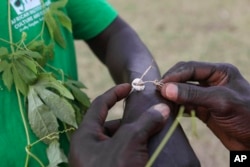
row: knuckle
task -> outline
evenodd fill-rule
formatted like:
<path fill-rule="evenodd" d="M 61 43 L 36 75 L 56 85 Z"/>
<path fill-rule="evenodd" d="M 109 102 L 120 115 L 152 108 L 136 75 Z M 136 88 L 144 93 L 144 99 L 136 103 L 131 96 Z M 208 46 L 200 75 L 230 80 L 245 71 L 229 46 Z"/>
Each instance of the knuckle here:
<path fill-rule="evenodd" d="M 238 68 L 233 65 L 229 63 L 222 63 L 220 64 L 219 65 L 221 70 L 227 74 L 228 75 L 234 75 L 239 74 L 239 72 Z"/>
<path fill-rule="evenodd" d="M 215 97 L 207 99 L 211 101 L 211 103 L 214 103 L 214 107 L 218 109 L 221 112 L 218 112 L 224 114 L 224 112 L 226 112 L 230 110 L 232 110 L 232 106 L 238 106 L 238 104 L 242 104 L 243 101 L 242 100 L 239 96 L 237 96 L 233 90 L 228 89 L 224 87 L 211 87 L 211 88 L 207 90 L 212 93 L 209 95 Z"/>
<path fill-rule="evenodd" d="M 178 65 L 179 69 L 178 71 L 180 72 L 185 71 L 194 71 L 194 69 L 196 62 L 194 61 L 188 61 L 186 62 L 182 61 L 181 63 L 180 61 Z"/>
<path fill-rule="evenodd" d="M 181 61 L 179 62 L 174 66 L 180 70 L 182 70 L 188 67 L 188 65 L 190 62 Z"/>
<path fill-rule="evenodd" d="M 180 62 L 177 62 L 175 66 L 182 66 L 186 64 L 188 62 L 182 61 L 178 61 Z"/>
<path fill-rule="evenodd" d="M 188 65 L 186 66 L 192 66 L 198 62 L 195 61 L 189 61 L 185 63 Z"/>
<path fill-rule="evenodd" d="M 179 99 L 177 100 L 184 101 L 184 103 L 190 103 L 194 102 L 197 98 L 199 94 L 197 89 L 193 89 L 190 85 L 189 87 L 187 87 L 186 91 L 180 91 L 178 92 L 180 93 L 178 97 Z"/>

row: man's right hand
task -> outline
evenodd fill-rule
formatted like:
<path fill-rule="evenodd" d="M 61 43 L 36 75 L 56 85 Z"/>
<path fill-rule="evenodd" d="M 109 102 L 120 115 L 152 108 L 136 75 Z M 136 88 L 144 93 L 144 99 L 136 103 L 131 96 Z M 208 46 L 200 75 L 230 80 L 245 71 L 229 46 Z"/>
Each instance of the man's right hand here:
<path fill-rule="evenodd" d="M 250 150 L 250 84 L 245 80 L 236 67 L 229 64 L 218 64 L 195 62 L 180 62 L 174 66 L 164 75 L 163 79 L 164 85 L 161 89 L 161 93 L 165 98 L 181 105 L 184 105 L 187 111 L 194 109 L 198 118 L 200 118 L 214 133 L 229 150 Z"/>

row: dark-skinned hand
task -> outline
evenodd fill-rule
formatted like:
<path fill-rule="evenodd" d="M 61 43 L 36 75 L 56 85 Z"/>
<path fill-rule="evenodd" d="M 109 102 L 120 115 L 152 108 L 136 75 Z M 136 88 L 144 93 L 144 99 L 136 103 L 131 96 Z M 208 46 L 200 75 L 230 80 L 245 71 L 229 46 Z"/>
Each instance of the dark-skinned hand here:
<path fill-rule="evenodd" d="M 111 89 L 94 100 L 91 106 L 85 116 L 80 126 L 71 139 L 71 144 L 69 158 L 70 166 L 73 167 L 144 167 L 149 158 L 147 145 L 149 137 L 161 129 L 168 117 L 170 112 L 168 106 L 164 104 L 158 104 L 152 107 L 145 112 L 135 121 L 131 123 L 121 125 L 112 136 L 107 135 L 105 132 L 104 124 L 109 110 L 116 102 L 128 96 L 131 89 L 130 84 L 122 84 Z"/>
<path fill-rule="evenodd" d="M 174 102 L 185 106 L 186 111 L 195 110 L 197 117 L 201 119 L 207 125 L 229 150 L 250 150 L 250 85 L 248 81 L 246 81 L 235 66 L 228 64 L 222 64 L 195 62 L 180 62 L 174 66 L 164 75 L 163 80 L 165 84 L 161 89 L 161 94 L 166 98 Z"/>

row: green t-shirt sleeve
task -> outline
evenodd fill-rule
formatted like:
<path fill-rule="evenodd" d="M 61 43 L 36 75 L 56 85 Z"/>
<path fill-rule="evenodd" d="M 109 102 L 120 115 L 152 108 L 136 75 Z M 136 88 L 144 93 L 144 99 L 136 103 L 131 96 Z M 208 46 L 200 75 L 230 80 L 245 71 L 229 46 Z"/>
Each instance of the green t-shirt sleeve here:
<path fill-rule="evenodd" d="M 117 16 L 117 13 L 113 7 L 105 0 L 69 0 L 67 5 L 67 9 L 68 15 L 70 18 L 72 22 L 73 34 L 75 39 L 82 39 L 86 40 L 91 38 L 94 37 L 100 33 L 112 23 Z"/>

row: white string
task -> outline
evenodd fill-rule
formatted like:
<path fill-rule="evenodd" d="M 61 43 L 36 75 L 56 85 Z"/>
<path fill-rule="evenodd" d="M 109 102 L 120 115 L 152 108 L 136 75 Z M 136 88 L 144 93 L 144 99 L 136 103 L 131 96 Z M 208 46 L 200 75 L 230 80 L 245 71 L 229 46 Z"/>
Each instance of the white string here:
<path fill-rule="evenodd" d="M 142 91 L 145 89 L 145 84 L 148 83 L 152 83 L 156 86 L 162 87 L 164 84 L 163 85 L 162 81 L 155 80 L 153 81 L 144 81 L 139 78 L 137 78 L 133 80 L 132 85 L 133 89 L 131 90 Z"/>
<path fill-rule="evenodd" d="M 134 90 L 139 91 L 143 91 L 145 88 L 145 83 L 152 83 L 156 86 L 158 86 L 162 87 L 163 85 L 162 81 L 155 80 L 153 81 L 144 81 L 142 80 L 144 76 L 148 73 L 151 68 L 152 68 L 153 60 L 152 61 L 151 65 L 147 68 L 140 78 L 136 78 L 132 81 L 131 86 L 132 84 L 132 89 L 130 93 L 132 93 Z"/>
<path fill-rule="evenodd" d="M 144 76 L 149 72 L 149 70 L 152 68 L 152 64 L 146 69 L 145 72 L 142 74 L 142 76 L 140 77 L 140 80 L 142 80 Z M 153 63 L 153 62 L 152 62 Z"/>
<path fill-rule="evenodd" d="M 145 84 L 148 83 L 152 83 L 156 86 L 162 87 L 165 84 L 160 80 L 161 81 L 156 80 L 152 81 L 144 81 L 142 80 L 143 78 L 149 71 L 152 67 L 152 63 L 145 71 L 140 78 L 136 78 L 132 81 L 131 86 L 132 84 L 132 88 L 129 94 L 126 98 L 123 103 L 123 108 L 125 108 L 125 102 L 129 96 L 134 90 L 139 91 L 143 91 L 145 88 Z M 152 62 L 153 64 L 153 61 Z"/>

